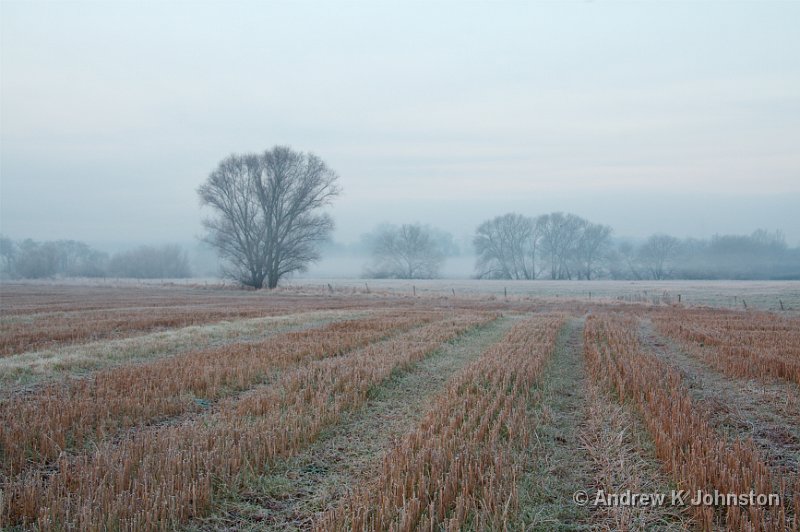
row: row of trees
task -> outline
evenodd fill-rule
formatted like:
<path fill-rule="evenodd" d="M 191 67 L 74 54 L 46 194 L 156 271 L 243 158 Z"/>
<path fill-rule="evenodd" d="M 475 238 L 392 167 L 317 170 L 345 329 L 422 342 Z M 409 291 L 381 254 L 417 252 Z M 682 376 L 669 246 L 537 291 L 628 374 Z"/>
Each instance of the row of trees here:
<path fill-rule="evenodd" d="M 782 232 L 758 230 L 749 235 L 716 235 L 709 239 L 698 239 L 690 238 L 682 240 L 668 235 L 653 235 L 639 247 L 623 242 L 609 255 L 607 277 L 620 279 L 800 279 L 800 248 L 789 248 Z"/>
<path fill-rule="evenodd" d="M 17 242 L 0 235 L 0 274 L 7 278 L 28 278 L 35 279 L 57 277 L 87 277 L 172 278 L 183 278 L 192 276 L 187 253 L 178 245 L 151 246 L 142 246 L 129 251 L 117 253 L 112 256 L 92 248 L 85 243 L 72 240 L 38 242 L 30 239 Z"/>
<path fill-rule="evenodd" d="M 532 218 L 516 214 L 508 214 L 488 220 L 479 226 L 474 239 L 477 256 L 476 273 L 478 278 L 531 279 L 580 279 L 589 280 L 597 278 L 624 279 L 781 279 L 800 278 L 800 248 L 789 248 L 782 233 L 759 230 L 750 235 L 716 235 L 710 239 L 681 239 L 665 234 L 654 234 L 638 245 L 627 242 L 613 242 L 611 227 L 595 224 L 576 215 L 557 212 Z"/>
<path fill-rule="evenodd" d="M 477 256 L 476 271 L 478 278 L 534 279 L 545 277 L 552 279 L 592 279 L 597 277 L 601 270 L 601 264 L 611 245 L 611 227 L 592 223 L 576 215 L 557 212 L 536 217 L 529 217 L 512 213 L 487 220 L 478 227 L 473 241 Z"/>
<path fill-rule="evenodd" d="M 602 274 L 605 259 L 611 247 L 611 227 L 595 224 L 573 214 L 555 213 L 534 217 L 511 213 L 485 221 L 479 226 L 472 241 L 477 255 L 476 272 L 478 278 L 528 280 L 546 277 L 552 279 L 592 279 Z M 408 224 L 400 226 L 383 225 L 365 238 L 374 261 L 365 273 L 372 277 L 416 279 L 437 277 L 444 259 L 456 253 L 451 235 L 425 225 Z"/>
<path fill-rule="evenodd" d="M 52 277 L 58 275 L 74 277 L 98 277 L 103 276 L 108 258 L 106 254 L 93 249 L 85 243 L 71 240 L 39 242 L 29 239 L 14 243 L 9 237 L 0 236 L 0 255 L 2 262 L 2 273 L 6 277 L 41 278 Z"/>
<path fill-rule="evenodd" d="M 611 248 L 611 227 L 592 223 L 576 215 L 557 212 L 532 218 L 511 212 L 486 221 L 477 228 L 473 243 L 477 255 L 476 274 L 477 278 L 529 280 L 541 278 L 560 279 L 593 279 L 603 274 L 605 262 Z M 444 259 L 456 253 L 451 235 L 425 225 L 408 224 L 400 226 L 383 225 L 365 238 L 374 261 L 365 273 L 372 277 L 416 279 L 437 277 Z"/>
<path fill-rule="evenodd" d="M 800 248 L 789 249 L 782 233 L 759 230 L 750 235 L 717 235 L 709 239 L 681 239 L 665 234 L 655 234 L 638 244 L 613 240 L 610 226 L 593 223 L 574 214 L 556 212 L 535 217 L 511 213 L 487 220 L 477 228 L 473 241 L 476 257 L 475 274 L 477 278 L 522 280 L 543 279 L 561 280 L 624 279 L 787 279 L 800 277 Z M 437 277 L 445 259 L 459 253 L 451 235 L 426 225 L 408 224 L 402 226 L 382 225 L 363 238 L 373 262 L 364 272 L 367 277 L 414 279 Z"/>

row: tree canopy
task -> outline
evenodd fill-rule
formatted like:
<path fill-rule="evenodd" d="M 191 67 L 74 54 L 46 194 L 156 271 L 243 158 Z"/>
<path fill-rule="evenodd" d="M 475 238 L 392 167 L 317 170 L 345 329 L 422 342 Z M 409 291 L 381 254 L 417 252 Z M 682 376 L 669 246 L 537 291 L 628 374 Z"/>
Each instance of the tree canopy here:
<path fill-rule="evenodd" d="M 202 204 L 212 208 L 214 214 L 203 222 L 207 232 L 206 241 L 216 249 L 225 262 L 224 274 L 246 285 L 261 289 L 266 279 L 268 288 L 275 288 L 281 277 L 292 272 L 305 271 L 309 263 L 319 259 L 318 245 L 328 239 L 333 228 L 333 219 L 326 213 L 320 211 L 341 192 L 336 183 L 339 176 L 314 154 L 298 152 L 284 146 L 277 146 L 260 154 L 233 154 L 222 161 L 198 190 Z"/>

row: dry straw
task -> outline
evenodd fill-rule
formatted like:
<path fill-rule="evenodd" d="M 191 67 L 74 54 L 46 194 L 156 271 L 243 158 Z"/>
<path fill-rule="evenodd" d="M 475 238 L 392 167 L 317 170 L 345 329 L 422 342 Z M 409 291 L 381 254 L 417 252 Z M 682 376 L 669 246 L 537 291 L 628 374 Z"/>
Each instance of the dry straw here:
<path fill-rule="evenodd" d="M 783 477 L 773 473 L 760 456 L 751 441 L 729 441 L 714 430 L 701 410 L 696 409 L 681 374 L 651 353 L 642 350 L 637 339 L 638 323 L 633 317 L 589 316 L 585 330 L 585 353 L 592 377 L 614 390 L 620 402 L 631 402 L 639 409 L 655 445 L 657 455 L 680 489 L 728 494 L 745 494 L 751 491 L 762 494 L 780 493 L 784 496 L 782 505 L 769 507 L 728 506 L 727 510 L 708 506 L 697 506 L 693 508 L 698 526 L 706 531 L 721 526 L 733 530 L 780 531 L 797 528 L 798 488 L 800 484 L 795 474 Z"/>
<path fill-rule="evenodd" d="M 256 343 L 240 343 L 192 352 L 145 364 L 124 366 L 99 372 L 87 378 L 69 379 L 45 386 L 34 394 L 18 395 L 0 403 L 0 474 L 13 475 L 31 467 L 44 465 L 64 452 L 72 452 L 141 424 L 203 409 L 211 402 L 251 387 L 278 370 L 305 361 L 338 355 L 380 339 L 387 335 L 427 323 L 442 315 L 404 311 L 374 318 L 336 322 L 320 328 L 282 334 Z"/>
<path fill-rule="evenodd" d="M 329 510 L 317 520 L 316 530 L 459 530 L 467 524 L 478 530 L 496 530 L 505 528 L 517 501 L 516 484 L 520 466 L 519 454 L 527 447 L 531 428 L 529 418 L 526 413 L 532 386 L 552 353 L 556 337 L 563 322 L 562 316 L 541 316 L 516 324 L 503 340 L 489 348 L 481 357 L 454 377 L 415 431 L 406 436 L 385 458 L 377 480 L 358 486 L 341 507 Z"/>
<path fill-rule="evenodd" d="M 690 310 L 673 309 L 667 312 L 658 313 L 653 321 L 660 332 L 681 342 L 684 349 L 729 376 L 762 379 L 779 379 L 800 384 L 800 319 L 780 317 L 769 313 L 723 311 L 716 309 Z"/>
<path fill-rule="evenodd" d="M 323 429 L 337 422 L 343 411 L 357 407 L 364 402 L 370 389 L 397 371 L 428 355 L 442 344 L 470 328 L 494 318 L 491 314 L 463 313 L 338 357 L 327 357 L 287 369 L 271 385 L 259 386 L 242 395 L 221 401 L 212 412 L 179 424 L 139 431 L 117 443 L 110 441 L 99 444 L 94 451 L 74 456 L 61 456 L 52 466 L 52 470 L 34 469 L 10 479 L 6 486 L 1 517 L 7 524 L 29 526 L 34 525 L 43 530 L 77 529 L 82 530 L 170 530 L 194 517 L 207 513 L 217 488 L 237 489 L 239 483 L 250 474 L 259 474 L 272 460 L 291 455 L 314 440 Z"/>

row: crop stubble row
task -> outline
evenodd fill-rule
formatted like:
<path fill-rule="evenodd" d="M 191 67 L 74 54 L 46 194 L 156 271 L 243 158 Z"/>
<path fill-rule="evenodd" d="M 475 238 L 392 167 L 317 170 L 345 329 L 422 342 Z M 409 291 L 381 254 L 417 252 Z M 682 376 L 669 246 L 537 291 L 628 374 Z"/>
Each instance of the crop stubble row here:
<path fill-rule="evenodd" d="M 695 407 L 680 372 L 640 347 L 636 333 L 638 324 L 635 318 L 603 315 L 588 317 L 585 330 L 585 352 L 590 373 L 595 380 L 615 391 L 620 402 L 631 401 L 639 411 L 654 442 L 657 456 L 679 487 L 694 494 L 698 489 L 711 494 L 715 490 L 723 494 L 763 494 L 780 493 L 783 497 L 779 506 L 729 506 L 725 509 L 708 506 L 692 507 L 698 525 L 706 531 L 722 525 L 729 529 L 780 530 L 796 527 L 799 504 L 798 478 L 776 474 L 766 465 L 751 441 L 737 440 L 731 443 L 714 431 L 703 413 Z"/>
<path fill-rule="evenodd" d="M 319 328 L 281 334 L 256 343 L 240 343 L 187 353 L 144 364 L 129 365 L 101 371 L 84 378 L 70 378 L 44 386 L 32 394 L 16 395 L 0 402 L 0 474 L 11 475 L 52 460 L 65 451 L 72 451 L 141 424 L 200 410 L 211 401 L 245 390 L 268 378 L 275 371 L 304 361 L 339 355 L 388 335 L 430 322 L 440 315 L 405 311 L 361 319 L 335 322 Z"/>
<path fill-rule="evenodd" d="M 686 351 L 727 375 L 736 378 L 777 379 L 800 384 L 800 319 L 780 317 L 763 312 L 736 312 L 713 309 L 695 310 L 680 310 L 676 309 L 655 314 L 653 321 L 660 333 L 677 340 Z"/>
<path fill-rule="evenodd" d="M 468 522 L 477 529 L 503 529 L 516 503 L 516 481 L 520 466 L 519 453 L 527 447 L 531 429 L 526 409 L 531 399 L 531 389 L 553 351 L 556 337 L 563 323 L 563 316 L 534 317 L 515 325 L 505 338 L 485 351 L 480 358 L 453 377 L 444 392 L 440 394 L 419 426 L 386 455 L 376 480 L 366 482 L 352 493 L 341 507 L 329 510 L 317 520 L 317 530 L 432 530 L 437 529 L 458 530 Z"/>
<path fill-rule="evenodd" d="M 178 425 L 140 431 L 118 443 L 106 442 L 99 444 L 94 452 L 57 459 L 52 472 L 36 469 L 16 477 L 8 483 L 2 510 L 3 519 L 12 524 L 35 525 L 44 530 L 72 527 L 84 530 L 118 529 L 129 530 L 159 530 L 170 529 L 209 510 L 216 486 L 221 484 L 234 489 L 243 475 L 259 473 L 266 462 L 291 454 L 314 440 L 321 430 L 337 421 L 342 411 L 357 407 L 365 401 L 370 389 L 398 370 L 428 355 L 444 342 L 471 328 L 494 318 L 491 314 L 461 313 L 385 341 L 372 344 L 339 357 L 325 358 L 287 369 L 271 385 L 259 386 L 239 396 L 221 400 L 213 412 Z"/>
<path fill-rule="evenodd" d="M 116 338 L 140 332 L 189 326 L 221 321 L 270 316 L 285 313 L 287 309 L 280 310 L 257 308 L 228 309 L 224 308 L 209 309 L 197 308 L 146 308 L 122 311 L 112 310 L 98 311 L 87 313 L 71 313 L 55 315 L 37 319 L 32 322 L 22 320 L 0 324 L 0 357 L 11 355 L 55 345 L 92 341 L 108 338 Z"/>

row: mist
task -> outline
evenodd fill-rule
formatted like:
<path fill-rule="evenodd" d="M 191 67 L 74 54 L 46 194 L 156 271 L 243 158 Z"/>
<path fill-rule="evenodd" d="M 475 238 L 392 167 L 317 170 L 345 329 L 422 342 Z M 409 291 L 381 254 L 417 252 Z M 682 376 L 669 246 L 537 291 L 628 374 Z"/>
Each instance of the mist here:
<path fill-rule="evenodd" d="M 340 175 L 341 195 L 328 210 L 336 223 L 333 242 L 356 247 L 363 235 L 382 223 L 424 223 L 451 233 L 463 251 L 446 259 L 440 275 L 466 278 L 475 272 L 471 238 L 482 221 L 511 211 L 531 216 L 563 210 L 612 227 L 615 241 L 642 242 L 655 232 L 684 239 L 781 230 L 790 249 L 800 245 L 800 64 L 799 4 L 790 3 L 618 3 L 596 2 L 510 4 L 464 3 L 199 3 L 2 2 L 0 10 L 0 233 L 16 241 L 80 240 L 112 256 L 145 245 L 181 244 L 198 274 L 213 271 L 214 261 L 199 243 L 204 216 L 196 190 L 221 159 L 234 152 L 262 151 L 278 144 L 317 154 Z M 368 257 L 361 251 L 327 253 L 306 275 L 359 276 Z"/>

